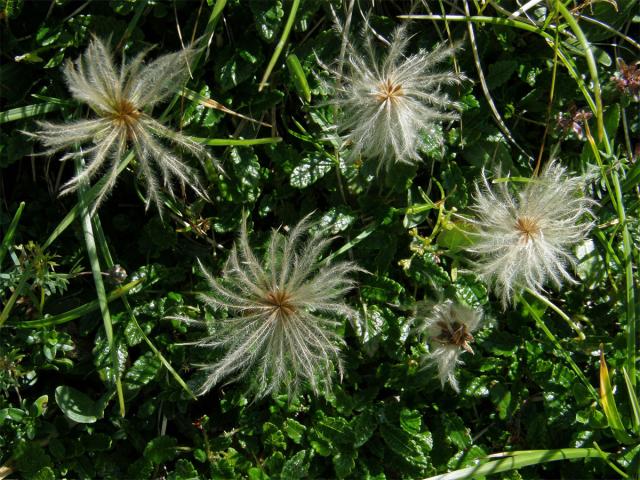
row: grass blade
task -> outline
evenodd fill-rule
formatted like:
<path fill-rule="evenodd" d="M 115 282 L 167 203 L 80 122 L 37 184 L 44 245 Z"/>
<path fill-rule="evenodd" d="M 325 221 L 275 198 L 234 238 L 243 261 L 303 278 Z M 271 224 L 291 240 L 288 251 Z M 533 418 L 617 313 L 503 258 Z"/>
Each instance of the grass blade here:
<path fill-rule="evenodd" d="M 0 315 L 0 328 L 8 318 L 13 307 L 17 299 L 25 285 L 27 280 L 29 277 L 31 272 L 27 269 L 22 272 L 19 282 L 11 296 L 5 305 Z"/>
<path fill-rule="evenodd" d="M 634 430 L 636 434 L 640 434 L 640 403 L 634 387 L 630 379 L 627 371 L 625 367 L 623 367 L 622 370 L 630 400 L 631 405 L 633 414 L 633 420 Z"/>
<path fill-rule="evenodd" d="M 125 414 L 125 407 L 123 390 L 119 370 L 118 354 L 114 341 L 112 324 L 98 256 L 92 224 L 88 206 L 89 204 L 89 194 L 85 184 L 81 183 L 78 190 L 79 204 L 79 214 L 81 219 L 83 234 L 98 299 L 99 306 L 110 351 L 114 373 L 120 413 L 123 418 Z M 79 176 L 83 167 L 83 159 L 77 156 L 75 160 L 76 172 Z M 102 179 L 106 180 L 106 176 Z"/>
<path fill-rule="evenodd" d="M 25 202 L 21 202 L 9 226 L 0 246 L 0 268 L 2 267 L 2 263 L 9 249 L 12 244 L 19 221 L 25 206 Z"/>
<path fill-rule="evenodd" d="M 534 161 L 533 157 L 522 148 L 512 135 L 499 112 L 491 95 L 483 70 L 475 38 L 475 33 L 472 22 L 467 22 L 467 28 L 468 34 L 475 65 L 478 76 L 485 99 L 489 107 L 495 122 L 500 130 L 507 140 L 511 142 L 523 155 L 531 161 Z M 465 9 L 465 13 L 470 16 L 469 8 L 467 0 L 464 0 L 463 4 Z"/>
<path fill-rule="evenodd" d="M 124 294 L 120 296 L 130 318 L 147 345 L 171 374 L 177 382 L 194 401 L 196 396 L 166 358 L 162 354 L 151 341 L 140 326 L 131 306 L 127 298 Z M 109 269 L 114 268 L 114 262 L 103 231 L 99 217 L 95 216 L 93 220 L 94 225 L 94 229 L 98 243 L 101 249 L 105 263 Z"/>
<path fill-rule="evenodd" d="M 602 453 L 594 448 L 564 448 L 566 449 L 544 450 L 537 450 L 514 452 L 492 455 L 491 460 L 478 466 L 468 467 L 444 474 L 433 476 L 423 480 L 450 480 L 473 479 L 486 475 L 490 475 L 502 472 L 519 469 L 524 467 L 553 461 L 579 459 L 584 458 L 602 458 Z M 609 456 L 605 452 L 604 455 Z"/>
<path fill-rule="evenodd" d="M 615 438 L 621 443 L 630 444 L 634 442 L 626 432 L 616 405 L 611 384 L 608 370 L 604 356 L 603 345 L 601 345 L 600 364 L 600 399 L 603 409 Z"/>
<path fill-rule="evenodd" d="M 286 60 L 287 67 L 288 67 L 290 72 L 293 76 L 294 83 L 300 94 L 308 104 L 311 100 L 311 91 L 303 69 L 298 58 L 295 54 L 289 54 Z"/>
<path fill-rule="evenodd" d="M 270 124 L 256 120 L 252 118 L 236 112 L 228 108 L 222 104 L 212 99 L 199 94 L 199 93 L 183 86 L 179 93 L 186 98 L 197 102 L 204 107 L 215 109 L 236 117 L 241 118 L 250 122 L 269 128 L 273 127 Z"/>
<path fill-rule="evenodd" d="M 557 8 L 559 12 L 565 20 L 573 32 L 583 48 L 585 57 L 593 84 L 593 90 L 596 106 L 594 113 L 597 119 L 598 133 L 598 139 L 601 140 L 604 138 L 604 118 L 600 84 L 597 70 L 597 66 L 595 58 L 589 42 L 573 16 L 565 6 L 561 2 L 557 2 Z"/>
<path fill-rule="evenodd" d="M 81 211 L 81 201 L 72 208 L 54 230 L 49 236 L 42 246 L 43 249 L 49 248 L 57 238 L 80 215 Z M 99 181 L 85 192 L 84 197 L 87 205 L 91 204 L 95 199 L 103 185 L 107 180 L 106 176 Z M 134 154 L 132 150 L 122 161 L 118 167 L 118 175 L 124 170 L 134 157 Z"/>
<path fill-rule="evenodd" d="M 213 146 L 247 146 L 279 143 L 283 139 L 280 137 L 271 137 L 248 139 L 212 139 L 196 137 L 191 137 L 191 139 L 201 144 Z"/>
<path fill-rule="evenodd" d="M 300 4 L 300 0 L 293 0 L 290 12 L 283 30 L 282 35 L 276 46 L 276 47 L 263 76 L 260 82 L 258 90 L 259 92 L 263 90 L 270 75 L 286 43 L 294 22 L 298 8 Z"/>
<path fill-rule="evenodd" d="M 597 393 L 582 371 L 571 357 L 562 346 L 553 333 L 548 328 L 536 310 L 521 296 L 520 300 L 529 312 L 532 315 L 538 326 L 546 335 L 579 378 L 587 389 L 593 398 L 597 401 L 598 397 Z"/>
<path fill-rule="evenodd" d="M 545 297 L 530 289 L 526 287 L 526 291 L 558 314 L 578 335 L 578 339 L 583 342 L 586 338 L 585 334 L 577 324 L 557 306 Z"/>
<path fill-rule="evenodd" d="M 16 121 L 23 119 L 41 115 L 58 110 L 62 107 L 58 104 L 44 103 L 20 107 L 0 112 L 0 124 Z"/>
<path fill-rule="evenodd" d="M 39 319 L 21 322 L 12 326 L 18 329 L 26 329 L 48 327 L 63 324 L 84 316 L 100 308 L 99 300 L 96 299 L 60 314 L 52 315 Z M 107 295 L 106 299 L 108 303 L 124 296 L 132 289 L 141 283 L 144 279 L 138 279 L 113 290 Z"/>

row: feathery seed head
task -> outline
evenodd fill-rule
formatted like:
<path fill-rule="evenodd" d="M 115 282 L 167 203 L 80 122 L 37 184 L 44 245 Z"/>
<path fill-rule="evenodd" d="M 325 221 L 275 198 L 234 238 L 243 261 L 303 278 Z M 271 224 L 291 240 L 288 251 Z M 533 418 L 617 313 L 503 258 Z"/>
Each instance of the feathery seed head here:
<path fill-rule="evenodd" d="M 474 243 L 467 249 L 477 255 L 478 259 L 474 266 L 475 270 L 500 298 L 505 309 L 512 300 L 514 294 L 527 287 L 539 293 L 548 279 L 559 288 L 563 280 L 574 281 L 567 270 L 567 265 L 575 265 L 569 249 L 584 238 L 593 225 L 584 219 L 594 202 L 582 194 L 585 178 L 568 176 L 560 163 L 550 163 L 539 177 L 532 179 L 515 194 L 509 189 L 508 182 L 502 182 L 495 186 L 491 186 L 484 173 L 481 187 L 477 185 L 474 209 L 477 217 L 472 222 L 476 229 Z"/>
<path fill-rule="evenodd" d="M 202 367 L 209 374 L 201 390 L 203 394 L 224 378 L 230 378 L 229 383 L 244 377 L 253 377 L 249 389 L 259 398 L 285 389 L 291 398 L 305 382 L 316 393 L 330 390 L 335 368 L 341 373 L 340 346 L 344 343 L 336 331 L 338 323 L 333 317 L 341 315 L 351 318 L 356 314 L 342 299 L 355 283 L 349 276 L 360 269 L 348 262 L 323 265 L 318 258 L 331 241 L 320 233 L 309 234 L 312 225 L 306 217 L 292 229 L 287 237 L 278 231 L 272 231 L 267 251 L 263 259 L 259 260 L 249 245 L 246 222 L 243 223 L 239 239 L 232 250 L 220 280 L 205 272 L 213 294 L 203 296 L 204 301 L 216 309 L 226 309 L 230 316 L 216 325 L 217 332 L 195 343 L 204 347 L 219 347 L 227 351 L 219 361 Z"/>
<path fill-rule="evenodd" d="M 107 44 L 95 36 L 86 50 L 75 62 L 68 61 L 64 68 L 64 75 L 70 91 L 75 99 L 88 105 L 96 113 L 96 118 L 61 124 L 38 122 L 41 130 L 27 134 L 40 140 L 47 148 L 46 153 L 50 154 L 63 150 L 70 151 L 61 158 L 65 160 L 81 154 L 77 150 L 77 146 L 87 146 L 83 153 L 88 155 L 88 163 L 82 172 L 64 185 L 63 193 L 74 191 L 82 181 L 88 181 L 103 170 L 108 170 L 106 182 L 100 191 L 93 208 L 97 208 L 99 204 L 115 185 L 118 166 L 128 148 L 132 146 L 146 183 L 148 202 L 153 201 L 161 211 L 159 176 L 172 195 L 171 182 L 175 180 L 182 184 L 190 184 L 194 190 L 202 195 L 197 174 L 164 145 L 168 143 L 191 154 L 200 160 L 214 161 L 204 147 L 178 132 L 171 130 L 149 115 L 148 110 L 174 92 L 188 75 L 188 65 L 195 52 L 194 48 L 187 48 L 179 52 L 163 55 L 146 65 L 142 62 L 148 50 L 144 51 L 117 69 L 113 60 L 113 55 Z"/>
<path fill-rule="evenodd" d="M 418 303 L 417 314 L 418 321 L 417 330 L 427 336 L 430 344 L 430 351 L 427 357 L 429 364 L 435 364 L 438 369 L 438 373 L 442 386 L 448 381 L 455 391 L 459 393 L 459 387 L 455 375 L 456 365 L 463 363 L 459 357 L 465 351 L 474 355 L 473 350 L 470 345 L 474 340 L 472 333 L 477 329 L 481 322 L 482 316 L 481 312 L 454 302 L 450 300 L 438 303 Z"/>
<path fill-rule="evenodd" d="M 345 64 L 345 74 L 333 72 L 341 80 L 332 103 L 342 112 L 338 122 L 338 130 L 343 133 L 344 144 L 351 144 L 351 159 L 361 156 L 379 160 L 378 172 L 384 167 L 388 170 L 395 162 L 413 164 L 421 161 L 419 152 L 423 144 L 422 135 L 437 121 L 458 118 L 452 110 L 459 106 L 441 91 L 443 86 L 461 83 L 463 77 L 453 72 L 435 70 L 438 65 L 453 55 L 455 48 L 439 45 L 429 52 L 422 50 L 410 56 L 405 55 L 409 38 L 404 27 L 400 27 L 395 32 L 385 55 L 382 58 L 374 45 L 372 33 L 365 33 L 365 44 L 363 53 L 352 44 L 348 44 L 348 54 Z"/>

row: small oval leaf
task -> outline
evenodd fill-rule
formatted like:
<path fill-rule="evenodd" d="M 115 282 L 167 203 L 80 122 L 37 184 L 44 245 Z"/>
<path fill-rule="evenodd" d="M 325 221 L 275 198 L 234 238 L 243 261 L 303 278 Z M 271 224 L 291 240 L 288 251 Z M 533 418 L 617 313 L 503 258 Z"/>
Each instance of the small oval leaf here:
<path fill-rule="evenodd" d="M 63 386 L 57 386 L 55 393 L 55 399 L 57 404 L 67 418 L 78 423 L 95 423 L 97 419 L 102 417 L 105 405 L 93 400 L 83 393 L 71 387 Z"/>

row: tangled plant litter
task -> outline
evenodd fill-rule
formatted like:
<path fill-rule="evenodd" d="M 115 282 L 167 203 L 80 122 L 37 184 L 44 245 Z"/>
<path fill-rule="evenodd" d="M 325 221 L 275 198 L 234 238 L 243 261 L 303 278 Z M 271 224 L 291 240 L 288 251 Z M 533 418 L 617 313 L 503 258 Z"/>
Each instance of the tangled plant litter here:
<path fill-rule="evenodd" d="M 459 358 L 463 352 L 474 354 L 471 344 L 474 340 L 472 333 L 478 329 L 482 319 L 482 312 L 457 303 L 451 300 L 447 300 L 439 303 L 422 302 L 417 305 L 416 320 L 416 330 L 427 337 L 430 345 L 430 350 L 427 356 L 428 364 L 437 366 L 439 378 L 443 387 L 448 382 L 456 392 L 460 391 L 455 374 L 456 366 L 464 362 Z"/>
<path fill-rule="evenodd" d="M 251 375 L 252 384 L 248 387 L 258 398 L 285 390 L 291 398 L 303 384 L 308 384 L 314 393 L 330 391 L 335 369 L 341 376 L 342 366 L 339 353 L 343 341 L 337 331 L 340 316 L 354 318 L 356 314 L 343 300 L 344 295 L 354 286 L 353 274 L 359 270 L 353 263 L 345 262 L 323 265 L 318 258 L 332 241 L 320 232 L 310 233 L 314 226 L 306 216 L 286 236 L 277 230 L 272 231 L 268 247 L 261 261 L 250 247 L 246 223 L 243 222 L 239 238 L 231 253 L 222 273 L 222 280 L 217 280 L 202 267 L 212 291 L 211 295 L 204 295 L 203 300 L 216 310 L 226 309 L 230 315 L 214 327 L 214 334 L 195 343 L 200 347 L 220 348 L 226 351 L 222 359 L 202 368 L 209 374 L 199 393 L 204 393 L 225 378 L 230 377 L 229 382 Z"/>
<path fill-rule="evenodd" d="M 452 56 L 457 48 L 441 44 L 430 51 L 422 50 L 406 57 L 405 53 L 410 38 L 405 27 L 400 27 L 395 30 L 386 52 L 382 55 L 374 43 L 374 35 L 367 30 L 364 35 L 364 46 L 361 50 L 348 42 L 348 55 L 344 64 L 346 73 L 333 72 L 339 79 L 333 102 L 340 112 L 337 126 L 345 144 L 350 146 L 352 159 L 362 157 L 379 160 L 377 171 L 387 170 L 396 163 L 414 164 L 421 161 L 420 151 L 424 144 L 423 137 L 439 121 L 456 119 L 457 115 L 453 110 L 460 108 L 442 89 L 447 86 L 458 84 L 463 80 L 463 76 L 448 70 L 436 71 L 437 67 Z"/>
<path fill-rule="evenodd" d="M 41 130 L 27 134 L 41 141 L 47 148 L 45 153 L 50 154 L 63 150 L 69 151 L 60 160 L 65 160 L 80 155 L 88 156 L 88 163 L 80 173 L 64 184 L 62 194 L 76 190 L 81 182 L 88 181 L 106 168 L 106 181 L 100 190 L 93 206 L 94 212 L 116 183 L 119 163 L 123 159 L 128 147 L 132 146 L 146 184 L 147 206 L 153 201 L 162 212 L 160 176 L 164 185 L 173 196 L 173 181 L 177 180 L 181 185 L 188 184 L 201 196 L 205 196 L 196 173 L 177 155 L 163 144 L 163 140 L 203 161 L 217 163 L 204 147 L 182 134 L 167 127 L 152 117 L 148 111 L 171 95 L 188 76 L 189 63 L 196 50 L 191 47 L 178 52 L 163 55 L 145 66 L 144 59 L 149 49 L 140 53 L 127 63 L 124 60 L 118 72 L 110 46 L 98 37 L 94 37 L 87 49 L 75 62 L 68 61 L 64 68 L 64 76 L 69 89 L 75 99 L 88 105 L 98 117 L 66 123 L 37 122 Z M 78 151 L 78 146 L 90 144 L 89 148 Z"/>
<path fill-rule="evenodd" d="M 548 280 L 559 289 L 563 281 L 574 281 L 567 267 L 576 265 L 570 249 L 586 237 L 593 225 L 587 218 L 594 201 L 583 194 L 586 177 L 568 175 L 565 168 L 557 162 L 551 162 L 539 176 L 531 179 L 515 194 L 510 190 L 510 182 L 502 181 L 493 186 L 483 172 L 482 183 L 476 185 L 475 204 L 473 208 L 477 216 L 471 221 L 475 228 L 474 243 L 467 249 L 478 256 L 473 268 L 500 298 L 504 310 L 509 305 L 515 294 L 527 288 L 539 294 Z"/>

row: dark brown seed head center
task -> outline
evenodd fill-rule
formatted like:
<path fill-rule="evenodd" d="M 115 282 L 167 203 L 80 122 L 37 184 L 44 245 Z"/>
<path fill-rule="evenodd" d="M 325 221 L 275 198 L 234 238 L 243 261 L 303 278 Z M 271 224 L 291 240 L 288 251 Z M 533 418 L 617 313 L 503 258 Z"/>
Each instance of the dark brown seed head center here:
<path fill-rule="evenodd" d="M 435 338 L 439 341 L 443 343 L 457 346 L 474 355 L 473 349 L 468 344 L 474 341 L 474 337 L 467 330 L 467 326 L 458 322 L 449 323 L 445 321 L 440 321 L 436 323 L 441 329 L 440 335 Z"/>

